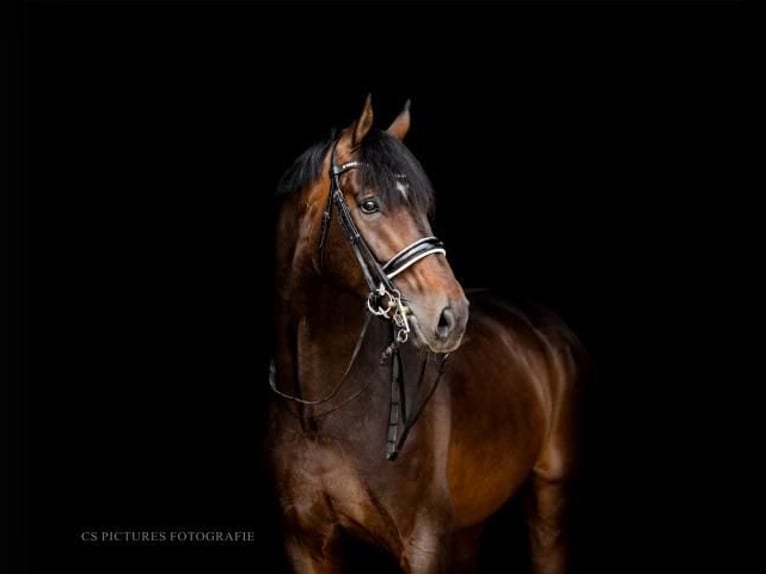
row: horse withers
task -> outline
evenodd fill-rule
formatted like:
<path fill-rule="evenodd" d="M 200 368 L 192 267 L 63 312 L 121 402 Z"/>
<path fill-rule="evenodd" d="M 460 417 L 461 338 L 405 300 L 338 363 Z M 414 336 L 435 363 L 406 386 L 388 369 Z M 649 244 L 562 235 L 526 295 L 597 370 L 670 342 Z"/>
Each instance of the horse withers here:
<path fill-rule="evenodd" d="M 409 104 L 386 131 L 373 129 L 373 110 L 369 97 L 358 119 L 336 136 L 305 151 L 281 179 L 276 245 L 276 349 L 270 380 L 274 394 L 267 447 L 282 516 L 287 557 L 297 574 L 325 574 L 342 572 L 343 538 L 348 535 L 373 543 L 392 555 L 406 574 L 477 572 L 478 545 L 483 523 L 528 482 L 532 499 L 527 508 L 534 573 L 559 574 L 566 571 L 564 519 L 567 485 L 574 464 L 573 437 L 576 339 L 552 314 L 534 321 L 512 307 L 484 296 L 469 302 L 447 261 L 445 248 L 430 230 L 433 191 L 423 168 L 402 142 L 410 124 Z"/>

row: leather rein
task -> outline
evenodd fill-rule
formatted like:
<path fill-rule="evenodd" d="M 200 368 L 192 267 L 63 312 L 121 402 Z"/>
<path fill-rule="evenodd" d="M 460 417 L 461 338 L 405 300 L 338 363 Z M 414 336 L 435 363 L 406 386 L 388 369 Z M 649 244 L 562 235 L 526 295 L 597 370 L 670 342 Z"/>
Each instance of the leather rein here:
<path fill-rule="evenodd" d="M 277 388 L 275 366 L 272 360 L 269 379 L 271 389 L 279 396 L 304 405 L 317 405 L 325 403 L 334 398 L 345 382 L 362 346 L 371 319 L 374 315 L 391 322 L 392 341 L 381 355 L 380 365 L 392 358 L 389 422 L 386 446 L 386 459 L 395 460 L 409 432 L 436 388 L 446 365 L 448 354 L 443 354 L 439 363 L 438 373 L 425 398 L 408 418 L 404 410 L 403 366 L 398 346 L 408 341 L 410 328 L 408 316 L 412 313 L 399 291 L 392 282 L 393 278 L 429 255 L 438 254 L 447 255 L 442 241 L 433 236 L 419 239 L 407 246 L 382 265 L 375 257 L 353 220 L 340 183 L 340 176 L 351 170 L 364 167 L 364 162 L 350 161 L 340 165 L 336 165 L 336 151 L 338 143 L 337 138 L 333 144 L 331 153 L 330 186 L 327 203 L 322 215 L 322 224 L 319 241 L 320 270 L 323 266 L 324 250 L 334 204 L 337 208 L 340 222 L 364 276 L 370 291 L 366 301 L 367 315 L 350 360 L 339 383 L 329 394 L 319 400 L 306 400 L 301 397 L 281 391 Z M 324 416 L 347 404 L 359 396 L 371 383 L 367 383 L 347 400 L 320 415 Z M 426 371 L 427 359 L 420 372 L 420 384 Z M 404 427 L 400 435 L 399 430 L 402 422 Z"/>

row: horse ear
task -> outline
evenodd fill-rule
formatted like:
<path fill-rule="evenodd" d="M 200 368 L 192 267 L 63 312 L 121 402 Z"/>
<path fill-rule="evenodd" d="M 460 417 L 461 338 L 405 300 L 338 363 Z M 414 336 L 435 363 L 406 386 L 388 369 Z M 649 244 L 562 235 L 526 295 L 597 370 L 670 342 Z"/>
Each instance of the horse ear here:
<path fill-rule="evenodd" d="M 361 114 L 354 124 L 352 132 L 352 146 L 358 146 L 371 129 L 373 122 L 373 111 L 371 98 L 371 94 L 368 94 Z"/>
<path fill-rule="evenodd" d="M 387 133 L 391 135 L 400 141 L 402 141 L 408 132 L 411 122 L 410 107 L 411 101 L 408 99 L 405 103 L 404 108 L 387 129 Z"/>

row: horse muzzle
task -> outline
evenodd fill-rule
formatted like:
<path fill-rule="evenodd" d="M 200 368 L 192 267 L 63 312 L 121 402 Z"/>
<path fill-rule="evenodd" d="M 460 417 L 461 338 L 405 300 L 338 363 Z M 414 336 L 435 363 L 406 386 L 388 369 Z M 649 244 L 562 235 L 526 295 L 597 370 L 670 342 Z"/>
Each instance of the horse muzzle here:
<path fill-rule="evenodd" d="M 464 295 L 454 300 L 449 300 L 439 305 L 419 305 L 409 302 L 412 314 L 409 318 L 412 334 L 412 342 L 418 348 L 436 353 L 448 353 L 457 349 L 463 341 L 469 315 L 469 304 Z"/>

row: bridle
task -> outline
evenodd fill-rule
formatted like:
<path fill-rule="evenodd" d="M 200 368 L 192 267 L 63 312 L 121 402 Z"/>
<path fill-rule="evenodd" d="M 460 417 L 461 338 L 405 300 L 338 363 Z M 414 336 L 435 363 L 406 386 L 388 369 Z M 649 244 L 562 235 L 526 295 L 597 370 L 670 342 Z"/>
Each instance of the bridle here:
<path fill-rule="evenodd" d="M 408 316 L 412 312 L 402 300 L 401 294 L 392 282 L 393 278 L 429 255 L 438 254 L 447 255 L 443 243 L 435 237 L 429 236 L 415 241 L 401 250 L 385 263 L 381 264 L 373 254 L 354 222 L 340 185 L 340 176 L 350 170 L 364 167 L 364 163 L 357 161 L 350 161 L 338 166 L 336 162 L 337 139 L 332 145 L 330 174 L 331 182 L 327 203 L 322 216 L 322 225 L 319 242 L 320 269 L 323 261 L 324 247 L 332 214 L 333 204 L 337 205 L 340 221 L 370 290 L 367 300 L 367 309 L 374 315 L 390 320 L 396 326 L 395 337 L 398 343 L 407 342 L 410 330 Z"/>
<path fill-rule="evenodd" d="M 280 396 L 304 405 L 319 405 L 332 399 L 343 385 L 359 353 L 371 318 L 376 316 L 391 322 L 392 330 L 392 341 L 381 355 L 381 364 L 392 357 L 390 410 L 386 454 L 387 460 L 395 460 L 409 432 L 436 388 L 446 365 L 447 354 L 442 355 L 437 376 L 420 405 L 407 417 L 404 412 L 403 399 L 403 366 L 398 347 L 409 339 L 410 328 L 408 317 L 412 312 L 391 280 L 429 255 L 438 254 L 447 255 L 442 241 L 433 236 L 418 239 L 398 252 L 385 263 L 380 263 L 359 231 L 353 220 L 340 183 L 340 176 L 353 169 L 362 168 L 366 165 L 358 160 L 336 165 L 336 151 L 339 139 L 334 139 L 330 157 L 330 188 L 326 205 L 322 215 L 322 224 L 318 246 L 320 271 L 323 267 L 324 249 L 332 215 L 333 205 L 337 206 L 340 222 L 364 276 L 370 290 L 365 305 L 370 314 L 366 318 L 350 360 L 340 381 L 330 393 L 321 399 L 309 400 L 279 390 L 276 385 L 275 367 L 272 360 L 269 381 L 272 390 Z M 347 400 L 323 414 L 328 414 L 358 397 L 369 385 L 365 385 Z M 424 362 L 420 375 L 420 384 L 424 376 L 426 366 Z M 404 422 L 403 432 L 399 435 L 399 426 Z"/>

